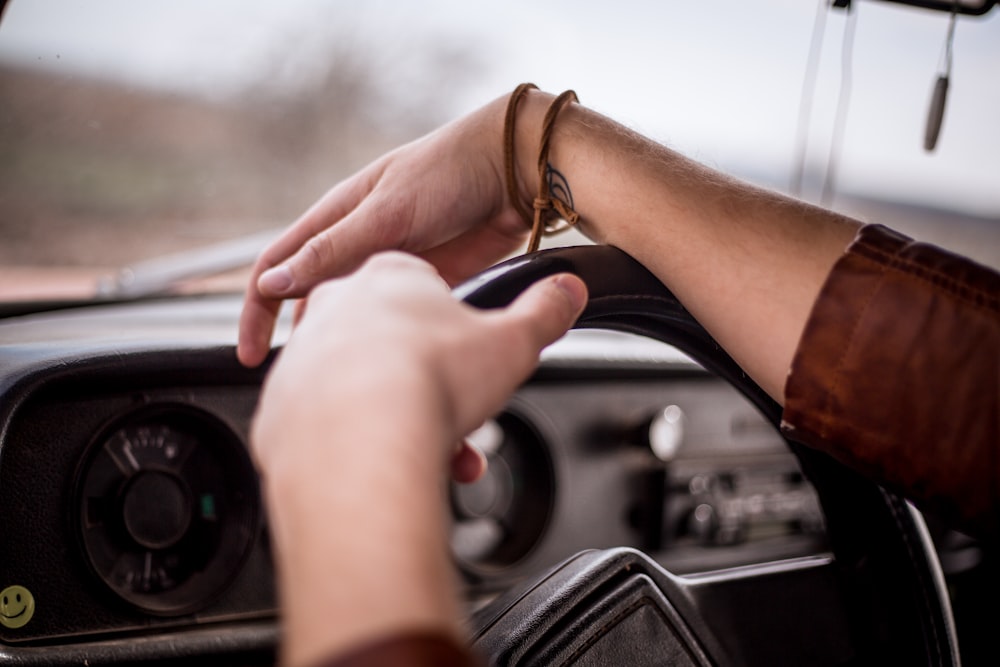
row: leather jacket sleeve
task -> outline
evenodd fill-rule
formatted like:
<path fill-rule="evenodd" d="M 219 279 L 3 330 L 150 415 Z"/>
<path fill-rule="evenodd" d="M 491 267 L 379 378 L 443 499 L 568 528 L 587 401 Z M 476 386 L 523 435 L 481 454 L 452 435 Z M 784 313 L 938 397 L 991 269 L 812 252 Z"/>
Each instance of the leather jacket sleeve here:
<path fill-rule="evenodd" d="M 808 320 L 787 379 L 783 429 L 792 438 L 823 451 L 913 500 L 918 506 L 938 514 L 958 528 L 987 537 L 1000 536 L 1000 273 L 932 246 L 916 242 L 882 226 L 865 226 L 832 270 Z"/>
<path fill-rule="evenodd" d="M 319 663 L 314 667 L 481 667 L 482 663 L 465 647 L 452 637 L 443 634 L 423 633 L 400 633 L 356 648 L 346 653 L 339 654 Z"/>

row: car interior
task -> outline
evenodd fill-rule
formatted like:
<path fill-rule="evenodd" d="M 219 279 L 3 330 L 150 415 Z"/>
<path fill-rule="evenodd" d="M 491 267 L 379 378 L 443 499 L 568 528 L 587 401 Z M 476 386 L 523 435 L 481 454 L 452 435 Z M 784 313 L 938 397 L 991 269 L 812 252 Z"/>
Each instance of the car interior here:
<path fill-rule="evenodd" d="M 0 218 L 0 456 L 0 665 L 272 665 L 277 659 L 282 634 L 267 516 L 247 442 L 263 379 L 292 327 L 292 310 L 283 310 L 271 355 L 260 369 L 240 366 L 233 351 L 248 267 L 268 241 L 329 186 L 386 150 L 504 91 L 487 74 L 492 52 L 501 82 L 518 70 L 515 51 L 470 50 L 419 24 L 471 37 L 499 25 L 501 13 L 516 27 L 532 4 L 478 10 L 442 0 L 422 10 L 389 0 L 363 8 L 313 2 L 132 7 L 126 0 L 74 3 L 9 0 L 0 8 Z M 952 529 L 892 492 L 780 433 L 781 408 L 749 378 L 662 283 L 626 254 L 571 234 L 552 238 L 540 252 L 511 258 L 454 289 L 455 298 L 480 308 L 502 307 L 541 277 L 569 270 L 585 280 L 591 299 L 573 331 L 544 351 L 539 367 L 498 415 L 469 436 L 490 463 L 482 480 L 450 487 L 452 555 L 462 583 L 469 640 L 490 665 L 995 665 L 993 631 L 999 621 L 1000 563 L 996 546 Z M 743 3 L 732 1 L 715 10 L 667 3 L 650 16 L 717 48 L 736 31 L 755 38 L 763 55 L 797 63 L 779 107 L 783 173 L 768 172 L 768 147 L 737 154 L 726 129 L 700 147 L 695 119 L 684 137 L 684 109 L 675 110 L 676 142 L 720 169 L 870 218 L 910 222 L 908 230 L 1000 267 L 999 87 L 1000 21 L 993 0 L 877 0 Z M 917 73 L 919 108 L 886 109 L 885 122 L 908 127 L 898 168 L 868 160 L 870 130 L 841 108 L 845 65 L 827 52 L 857 42 L 854 97 L 865 96 L 866 67 L 906 68 L 908 34 L 919 35 L 930 66 Z M 614 42 L 595 43 L 595 35 L 622 31 L 653 10 L 640 2 L 621 6 L 590 2 L 564 24 L 568 42 L 578 33 L 613 63 Z M 593 90 L 600 106 L 660 133 L 615 84 L 618 74 L 597 72 Z M 657 87 L 687 98 L 713 83 L 679 76 Z M 767 50 L 792 14 L 797 51 Z M 933 199 L 935 182 L 969 164 L 941 188 L 969 205 Z M 585 71 L 596 61 L 571 43 L 564 59 Z M 554 57 L 528 59 L 558 86 Z M 878 67 L 864 58 L 869 42 L 887 50 Z M 728 109 L 733 133 L 755 134 L 742 118 Z M 400 51 L 391 50 L 396 28 L 413 33 Z M 762 22 L 740 27 L 739 16 L 760 9 Z M 555 15 L 575 12 L 571 3 L 555 4 Z M 437 81 L 457 88 L 444 99 Z"/>

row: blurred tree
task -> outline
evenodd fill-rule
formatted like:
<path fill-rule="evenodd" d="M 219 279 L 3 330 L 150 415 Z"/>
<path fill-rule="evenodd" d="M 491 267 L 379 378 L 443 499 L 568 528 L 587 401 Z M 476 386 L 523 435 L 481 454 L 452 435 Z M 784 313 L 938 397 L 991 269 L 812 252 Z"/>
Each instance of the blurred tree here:
<path fill-rule="evenodd" d="M 347 26 L 287 37 L 252 82 L 236 93 L 217 100 L 162 91 L 153 83 L 147 88 L 84 76 L 76 72 L 0 67 L 0 216 L 0 264 L 80 265 L 113 266 L 288 223 L 335 182 L 383 152 L 440 124 L 450 105 L 447 96 L 476 73 L 476 62 L 463 45 L 401 40 L 391 51 L 373 49 Z"/>

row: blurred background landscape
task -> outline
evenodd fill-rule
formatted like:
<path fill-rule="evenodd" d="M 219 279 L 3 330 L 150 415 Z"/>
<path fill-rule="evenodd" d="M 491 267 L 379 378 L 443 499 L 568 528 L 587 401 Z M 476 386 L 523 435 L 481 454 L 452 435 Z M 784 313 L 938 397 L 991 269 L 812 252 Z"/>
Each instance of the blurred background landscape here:
<path fill-rule="evenodd" d="M 4 67 L 0 69 L 0 97 L 4 102 L 0 149 L 5 158 L 0 165 L 0 235 L 0 263 L 87 264 L 117 264 L 287 224 L 336 181 L 383 152 L 434 127 L 440 121 L 429 106 L 424 114 L 393 115 L 372 113 L 380 107 L 379 92 L 366 77 L 341 68 L 309 94 L 277 94 L 268 90 L 250 91 L 235 99 L 219 101 L 121 85 L 114 81 L 62 76 L 40 69 Z M 67 108 L 86 112 L 66 116 Z"/>
<path fill-rule="evenodd" d="M 324 3 L 295 0 L 281 5 L 249 3 L 250 12 L 228 1 L 211 10 L 187 1 L 152 10 L 116 0 L 91 3 L 13 0 L 0 25 L 0 269 L 4 277 L 0 298 L 34 295 L 50 276 L 91 279 L 123 265 L 288 225 L 331 185 L 383 153 L 512 88 L 520 80 L 534 80 L 550 91 L 575 86 L 584 102 L 717 168 L 766 186 L 786 191 L 815 4 L 768 0 L 744 20 L 741 2 L 714 13 L 671 5 L 653 11 L 652 27 L 636 20 L 645 4 L 547 3 L 539 11 L 559 13 L 565 40 L 535 38 L 520 17 L 528 5 L 476 10 L 441 0 L 419 11 L 402 2 Z M 1000 266 L 1000 90 L 995 73 L 1000 61 L 1000 20 L 972 19 L 958 28 L 954 90 L 938 155 L 923 154 L 919 147 L 926 104 L 945 30 L 940 16 L 861 2 L 858 37 L 853 97 L 835 207 Z M 840 78 L 836 55 L 845 20 L 832 14 L 816 98 L 804 197 L 815 197 L 823 176 Z M 643 99 L 630 64 L 642 61 L 651 98 Z M 556 237 L 555 243 L 579 242 L 578 238 Z M 889 43 L 882 24 L 893 27 Z"/>

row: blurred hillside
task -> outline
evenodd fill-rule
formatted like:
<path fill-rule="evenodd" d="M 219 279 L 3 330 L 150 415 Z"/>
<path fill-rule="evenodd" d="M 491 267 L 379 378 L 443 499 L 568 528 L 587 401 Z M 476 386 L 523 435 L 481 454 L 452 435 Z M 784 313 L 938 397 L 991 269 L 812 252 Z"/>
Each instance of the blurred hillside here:
<path fill-rule="evenodd" d="M 329 69 L 308 88 L 272 90 L 262 86 L 222 101 L 194 98 L 41 70 L 0 67 L 0 253 L 0 265 L 66 265 L 113 266 L 289 223 L 336 181 L 402 141 L 418 136 L 441 122 L 429 105 L 425 112 L 408 107 L 404 115 L 391 113 L 362 63 L 350 62 Z"/>
<path fill-rule="evenodd" d="M 363 60 L 344 57 L 304 85 L 280 88 L 258 87 L 225 99 L 208 100 L 39 70 L 0 67 L 0 266 L 112 267 L 288 224 L 334 183 L 387 150 L 444 122 L 433 102 L 440 86 L 419 86 L 406 107 L 386 95 Z M 837 208 L 869 221 L 886 223 L 916 237 L 944 245 L 994 266 L 1000 266 L 1000 221 L 848 194 L 837 196 Z M 458 53 L 437 69 L 439 77 L 462 78 L 472 71 Z M 559 244 L 581 241 L 571 235 L 552 239 Z"/>

